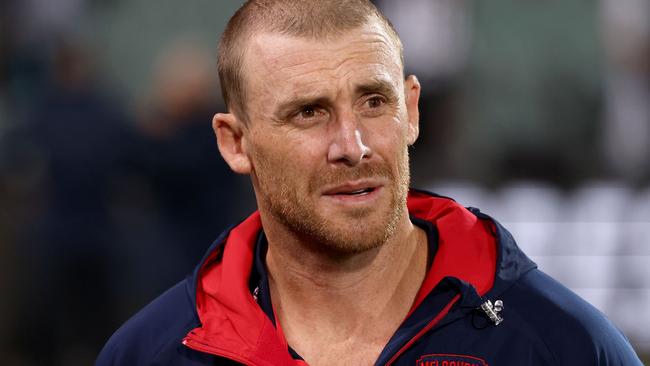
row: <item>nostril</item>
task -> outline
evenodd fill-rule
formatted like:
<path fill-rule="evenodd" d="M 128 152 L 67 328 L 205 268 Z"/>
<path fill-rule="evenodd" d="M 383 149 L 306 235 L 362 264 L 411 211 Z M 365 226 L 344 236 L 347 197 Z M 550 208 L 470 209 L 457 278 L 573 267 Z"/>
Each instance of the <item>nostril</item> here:
<path fill-rule="evenodd" d="M 337 137 L 333 140 L 328 153 L 328 160 L 332 163 L 342 163 L 349 166 L 354 166 L 360 163 L 365 158 L 370 157 L 372 150 L 365 144 L 361 131 L 355 126 L 349 125 L 342 126 L 337 132 Z"/>

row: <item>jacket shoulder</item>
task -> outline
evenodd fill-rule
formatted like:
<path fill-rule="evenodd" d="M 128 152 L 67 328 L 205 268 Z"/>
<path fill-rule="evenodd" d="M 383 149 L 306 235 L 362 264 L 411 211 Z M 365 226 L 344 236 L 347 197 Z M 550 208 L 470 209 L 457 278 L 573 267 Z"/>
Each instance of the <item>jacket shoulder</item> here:
<path fill-rule="evenodd" d="M 95 366 L 122 365 L 130 364 L 145 365 L 151 364 L 162 354 L 167 354 L 171 352 L 176 354 L 185 352 L 185 347 L 180 343 L 185 335 L 199 323 L 189 291 L 189 278 L 178 283 L 147 305 L 119 328 L 110 338 L 100 353 L 96 361 Z"/>
<path fill-rule="evenodd" d="M 545 345 L 557 365 L 609 365 L 642 365 L 626 337 L 613 324 L 605 315 L 567 288 L 538 269 L 533 269 L 521 277 L 503 296 L 504 312 L 522 327 L 530 332 Z"/>

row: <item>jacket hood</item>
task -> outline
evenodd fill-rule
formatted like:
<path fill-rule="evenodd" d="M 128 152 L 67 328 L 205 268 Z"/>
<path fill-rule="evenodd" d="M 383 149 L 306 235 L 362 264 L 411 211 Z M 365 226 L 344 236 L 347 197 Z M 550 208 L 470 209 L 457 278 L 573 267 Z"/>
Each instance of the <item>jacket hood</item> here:
<path fill-rule="evenodd" d="M 288 347 L 280 326 L 276 328 L 256 302 L 249 290 L 249 281 L 253 264 L 256 239 L 262 229 L 260 214 L 256 212 L 215 242 L 195 272 L 195 297 L 196 309 L 201 325 L 190 332 L 182 343 L 193 349 L 226 357 L 248 365 L 306 365 L 303 361 L 294 360 L 287 351 Z M 474 288 L 478 295 L 498 296 L 523 274 L 536 266 L 519 249 L 509 233 L 494 220 L 475 209 L 466 209 L 451 199 L 416 190 L 410 190 L 407 203 L 410 215 L 434 224 L 438 231 L 438 248 L 429 271 L 417 295 L 410 315 L 444 278 L 453 278 Z"/>

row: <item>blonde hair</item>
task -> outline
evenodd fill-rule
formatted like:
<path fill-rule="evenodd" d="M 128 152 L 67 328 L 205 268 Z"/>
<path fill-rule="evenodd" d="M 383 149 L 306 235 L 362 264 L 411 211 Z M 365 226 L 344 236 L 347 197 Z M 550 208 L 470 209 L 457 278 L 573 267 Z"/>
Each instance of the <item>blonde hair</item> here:
<path fill-rule="evenodd" d="M 245 121 L 247 117 L 245 105 L 246 92 L 243 68 L 246 46 L 253 35 L 265 32 L 314 39 L 318 40 L 339 35 L 366 24 L 375 19 L 384 28 L 398 50 L 403 63 L 403 52 L 401 42 L 393 26 L 387 18 L 368 0 L 248 0 L 230 19 L 220 39 L 218 50 L 218 70 L 223 98 L 228 108 Z"/>

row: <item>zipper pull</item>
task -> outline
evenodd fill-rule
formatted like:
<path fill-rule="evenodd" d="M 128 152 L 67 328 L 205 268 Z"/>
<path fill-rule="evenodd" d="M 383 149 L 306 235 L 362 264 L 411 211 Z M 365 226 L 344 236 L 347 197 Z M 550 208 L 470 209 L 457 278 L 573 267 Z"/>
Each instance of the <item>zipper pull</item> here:
<path fill-rule="evenodd" d="M 257 286 L 254 290 L 252 295 L 253 297 L 255 302 L 258 302 L 259 292 L 259 286 Z"/>
<path fill-rule="evenodd" d="M 503 302 L 500 300 L 496 300 L 493 304 L 489 299 L 480 305 L 480 309 L 485 313 L 492 322 L 494 322 L 494 325 L 497 326 L 504 320 L 498 313 L 503 310 Z"/>

